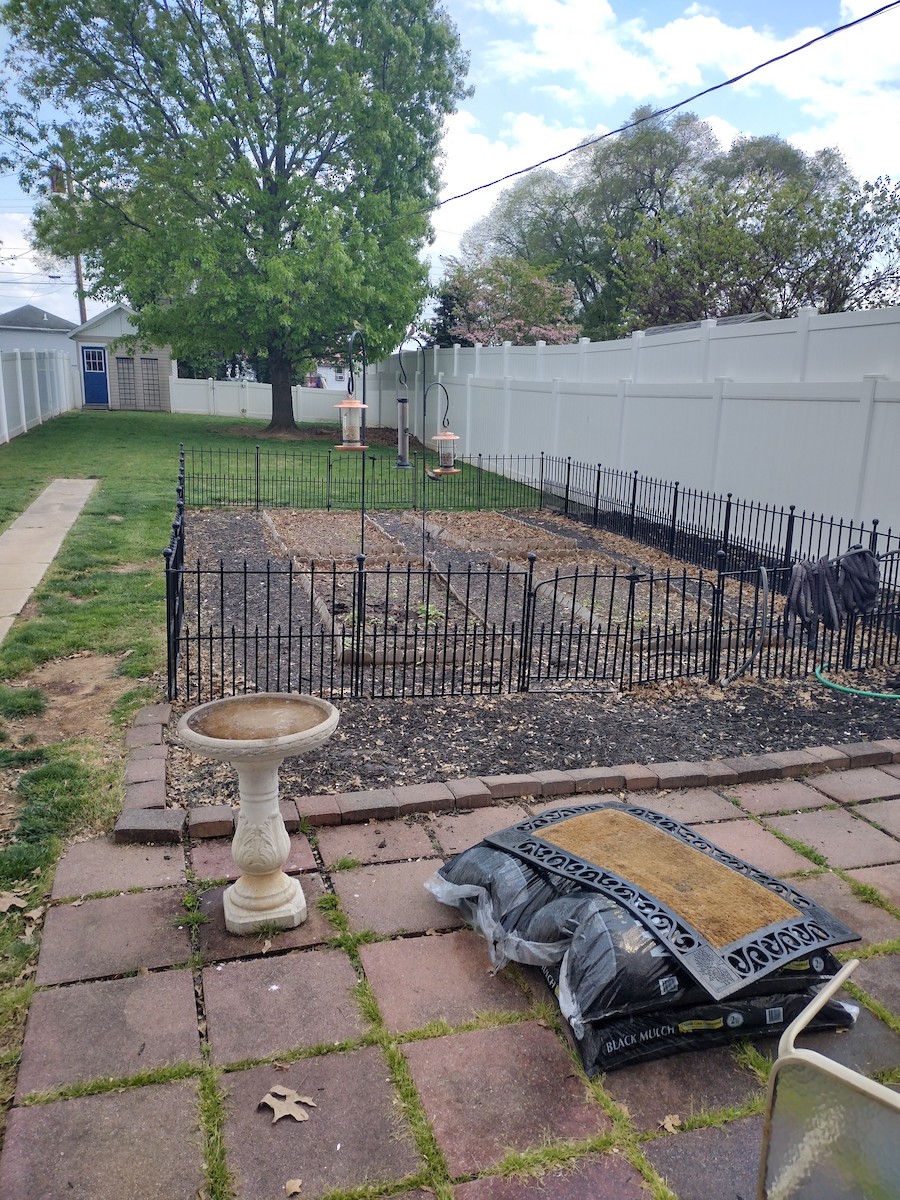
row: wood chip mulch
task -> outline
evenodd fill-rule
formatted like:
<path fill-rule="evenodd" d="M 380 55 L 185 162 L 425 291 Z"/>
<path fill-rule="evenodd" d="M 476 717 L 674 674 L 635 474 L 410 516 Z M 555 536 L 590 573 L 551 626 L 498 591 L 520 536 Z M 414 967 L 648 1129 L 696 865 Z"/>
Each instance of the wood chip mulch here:
<path fill-rule="evenodd" d="M 468 698 L 337 701 L 342 720 L 329 743 L 320 750 L 284 764 L 281 775 L 284 795 L 309 795 L 494 774 L 683 760 L 694 761 L 900 736 L 900 702 L 851 696 L 807 680 L 736 683 L 725 689 L 689 681 L 625 694 L 537 693 Z M 230 768 L 201 763 L 184 753 L 174 773 L 190 784 L 215 777 L 223 786 L 231 776 Z"/>

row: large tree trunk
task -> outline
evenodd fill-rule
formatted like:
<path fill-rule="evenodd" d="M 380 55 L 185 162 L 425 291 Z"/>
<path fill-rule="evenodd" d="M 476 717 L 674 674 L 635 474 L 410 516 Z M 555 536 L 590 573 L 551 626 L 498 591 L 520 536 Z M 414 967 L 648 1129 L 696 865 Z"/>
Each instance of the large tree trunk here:
<path fill-rule="evenodd" d="M 269 346 L 268 352 L 272 397 L 272 417 L 266 431 L 279 432 L 296 431 L 297 427 L 293 416 L 291 382 L 291 361 L 282 349 Z"/>

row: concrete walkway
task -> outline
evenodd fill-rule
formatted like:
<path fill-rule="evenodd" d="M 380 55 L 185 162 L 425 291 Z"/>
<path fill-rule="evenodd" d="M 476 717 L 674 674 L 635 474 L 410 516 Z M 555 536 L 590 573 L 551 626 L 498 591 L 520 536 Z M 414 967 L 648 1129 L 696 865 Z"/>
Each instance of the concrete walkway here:
<path fill-rule="evenodd" d="M 249 1200 L 358 1195 L 369 1184 L 388 1200 L 645 1200 L 663 1181 L 678 1200 L 745 1200 L 754 1195 L 762 1132 L 764 1087 L 748 1061 L 724 1046 L 622 1068 L 589 1085 L 574 1061 L 542 977 L 530 967 L 490 974 L 485 944 L 422 885 L 450 855 L 547 806 L 604 798 L 641 803 L 690 825 L 721 847 L 794 884 L 863 936 L 849 951 L 865 956 L 853 979 L 867 1001 L 850 1033 L 809 1035 L 803 1042 L 866 1075 L 900 1079 L 900 739 L 712 762 L 614 766 L 486 778 L 323 797 L 282 797 L 293 848 L 286 868 L 301 877 L 311 915 L 299 929 L 258 938 L 225 932 L 221 892 L 235 872 L 229 849 L 233 815 L 226 805 L 184 810 L 167 801 L 165 784 L 169 707 L 144 709 L 129 732 L 128 793 L 117 837 L 76 843 L 64 854 L 56 874 L 0 1170 L 3 1199 L 194 1200 L 219 1179 L 214 1195 Z M 262 1097 L 286 1088 L 314 1101 L 306 1120 L 274 1120 Z M 753 1046 L 772 1057 L 776 1039 L 754 1036 Z M 531 1173 L 514 1176 L 512 1153 Z"/>
<path fill-rule="evenodd" d="M 0 536 L 0 643 L 4 639 L 16 618 L 43 577 L 98 481 L 94 479 L 58 479 L 49 484 L 41 494 Z"/>

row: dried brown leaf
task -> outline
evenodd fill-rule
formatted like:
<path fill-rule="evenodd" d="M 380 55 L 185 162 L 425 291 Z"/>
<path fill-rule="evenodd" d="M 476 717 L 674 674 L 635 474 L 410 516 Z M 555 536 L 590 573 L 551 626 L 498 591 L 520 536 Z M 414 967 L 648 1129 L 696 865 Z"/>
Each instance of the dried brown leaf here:
<path fill-rule="evenodd" d="M 259 1103 L 258 1108 L 264 1105 L 272 1109 L 274 1115 L 271 1123 L 275 1123 L 283 1117 L 290 1117 L 299 1122 L 303 1122 L 309 1120 L 309 1115 L 303 1106 L 316 1107 L 315 1103 L 311 1098 L 299 1095 L 295 1090 L 276 1085 L 272 1087 Z"/>
<path fill-rule="evenodd" d="M 298 1197 L 301 1193 L 302 1185 L 302 1181 L 298 1179 L 295 1179 L 286 1181 L 284 1188 L 286 1197 Z"/>

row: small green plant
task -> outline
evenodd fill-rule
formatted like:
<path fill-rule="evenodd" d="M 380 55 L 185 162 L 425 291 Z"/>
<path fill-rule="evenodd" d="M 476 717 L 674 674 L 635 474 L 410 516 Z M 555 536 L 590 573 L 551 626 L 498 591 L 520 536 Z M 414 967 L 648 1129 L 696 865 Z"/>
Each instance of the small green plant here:
<path fill-rule="evenodd" d="M 264 942 L 276 936 L 284 931 L 283 927 L 273 920 L 266 922 L 262 922 L 254 932 L 256 937 L 260 942 Z"/>
<path fill-rule="evenodd" d="M 342 856 L 331 865 L 331 869 L 335 871 L 342 871 L 355 869 L 361 866 L 360 861 L 352 856 Z"/>
<path fill-rule="evenodd" d="M 444 618 L 445 614 L 434 605 L 429 603 L 423 603 L 418 605 L 416 610 L 419 620 L 424 622 L 426 629 L 431 625 L 435 626 Z"/>
<path fill-rule="evenodd" d="M 187 913 L 173 917 L 173 924 L 177 927 L 195 927 L 207 923 L 208 919 L 207 914 L 203 913 L 200 906 L 200 896 L 194 890 L 187 890 L 184 895 L 182 903 Z"/>

